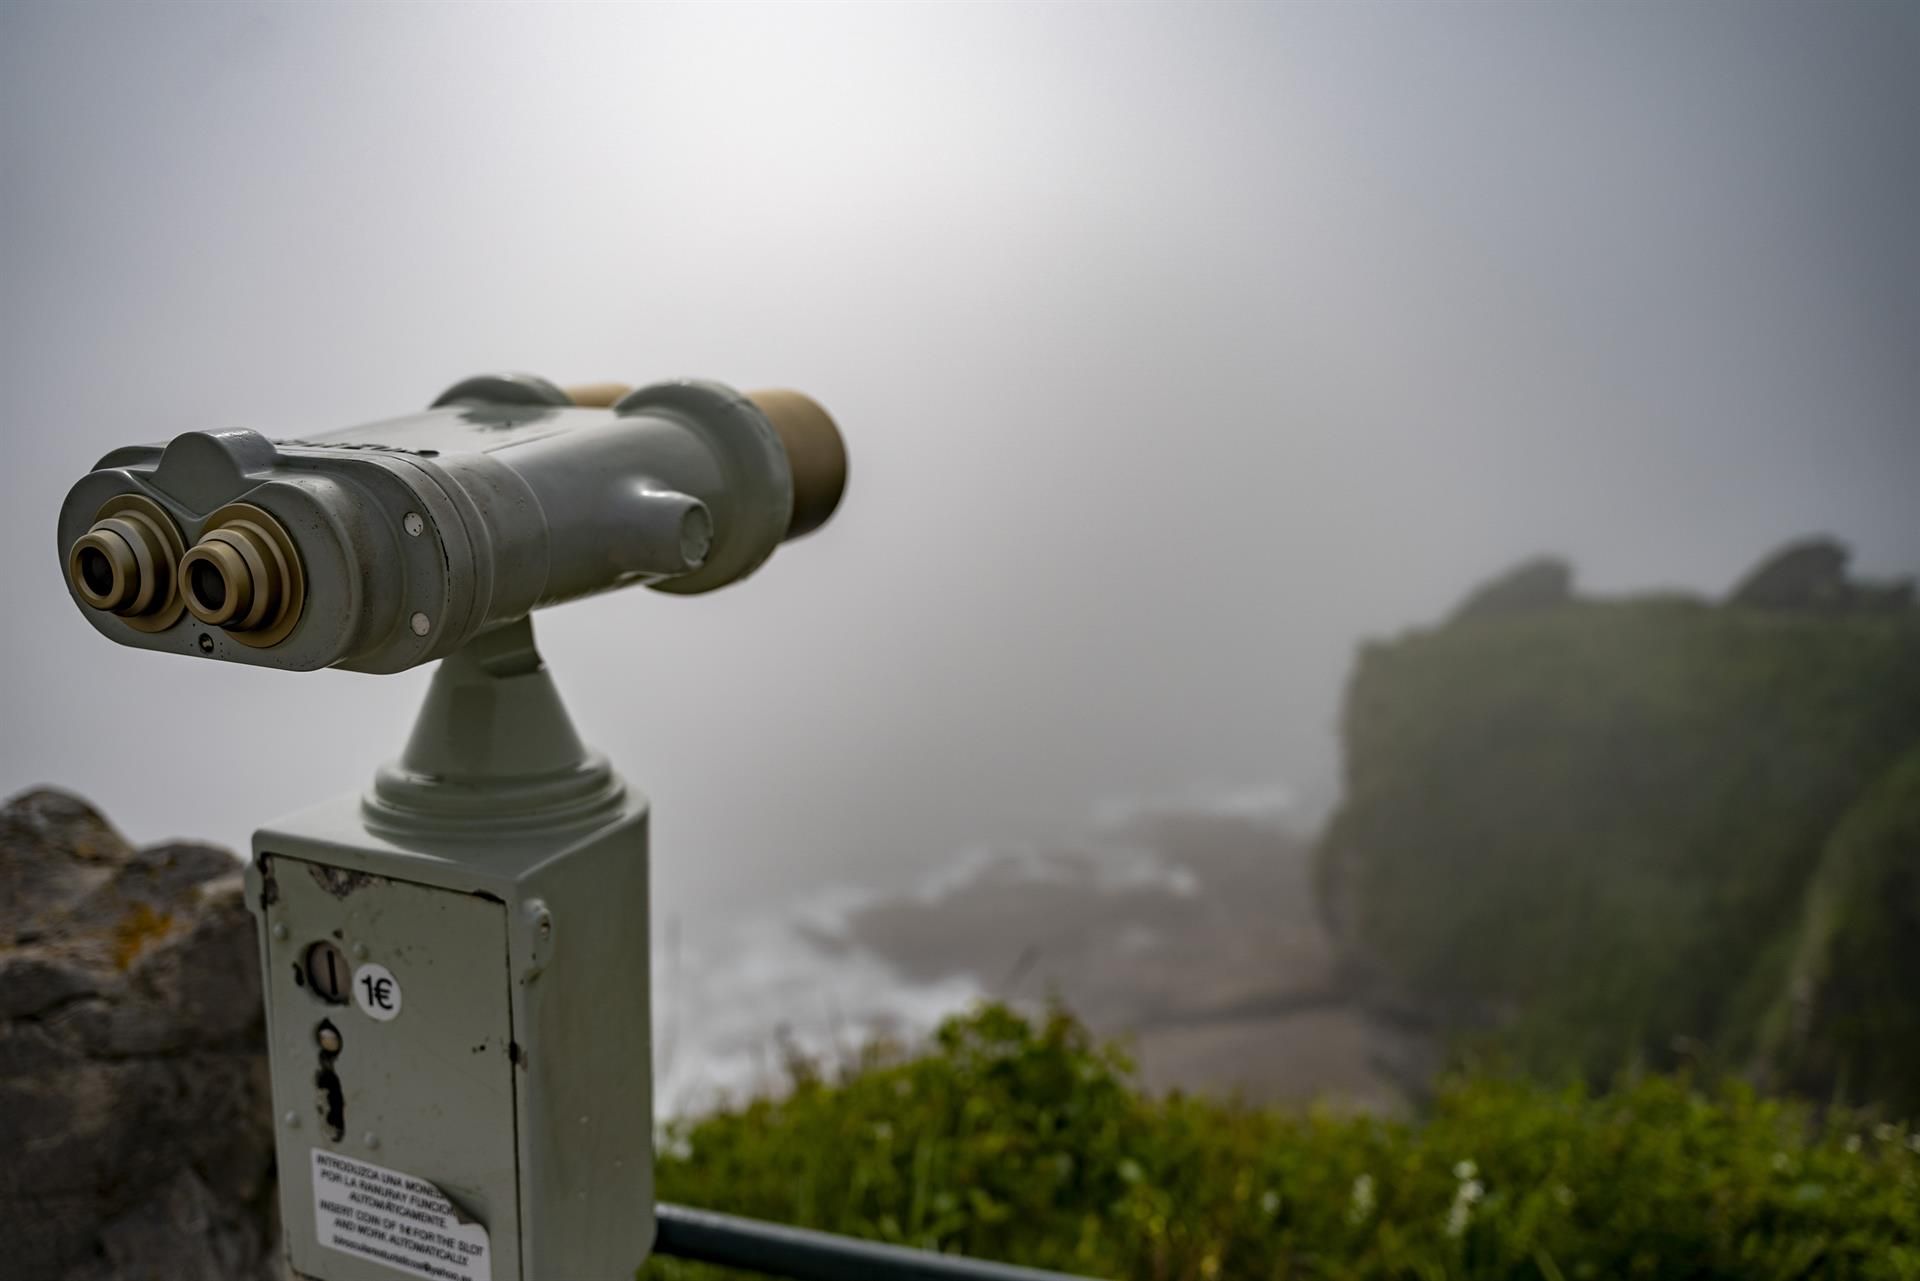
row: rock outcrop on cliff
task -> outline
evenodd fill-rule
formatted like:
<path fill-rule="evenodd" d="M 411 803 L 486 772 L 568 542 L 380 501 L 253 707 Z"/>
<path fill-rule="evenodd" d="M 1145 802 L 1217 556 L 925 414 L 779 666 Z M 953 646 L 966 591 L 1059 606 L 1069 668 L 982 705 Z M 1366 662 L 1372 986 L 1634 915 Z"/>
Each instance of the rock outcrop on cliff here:
<path fill-rule="evenodd" d="M 14 1281 L 230 1281 L 277 1276 L 273 1232 L 272 1135 L 255 935 L 242 900 L 239 862 L 225 850 L 182 842 L 134 849 L 82 800 L 43 789 L 16 797 L 0 810 L 0 1184 L 0 1273 Z"/>
<path fill-rule="evenodd" d="M 1472 618 L 1508 616 L 1563 606 L 1573 599 L 1573 574 L 1571 566 L 1561 558 L 1544 556 L 1527 560 L 1473 590 L 1454 612 L 1454 621 Z"/>
<path fill-rule="evenodd" d="M 1842 544 L 1830 538 L 1816 537 L 1789 543 L 1762 561 L 1730 592 L 1726 603 L 1738 608 L 1818 614 L 1883 613 L 1910 610 L 1915 603 L 1915 587 L 1911 578 L 1876 582 L 1852 578 L 1847 571 L 1852 553 Z"/>

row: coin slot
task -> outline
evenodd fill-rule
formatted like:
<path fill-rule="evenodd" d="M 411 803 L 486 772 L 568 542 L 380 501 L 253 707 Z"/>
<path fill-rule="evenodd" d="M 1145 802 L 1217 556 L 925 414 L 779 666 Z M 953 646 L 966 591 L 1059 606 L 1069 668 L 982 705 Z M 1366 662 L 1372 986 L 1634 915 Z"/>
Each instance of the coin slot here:
<path fill-rule="evenodd" d="M 308 989 L 330 1004 L 344 1004 L 350 999 L 352 970 L 344 954 L 336 944 L 326 939 L 312 944 L 306 951 L 304 965 Z"/>

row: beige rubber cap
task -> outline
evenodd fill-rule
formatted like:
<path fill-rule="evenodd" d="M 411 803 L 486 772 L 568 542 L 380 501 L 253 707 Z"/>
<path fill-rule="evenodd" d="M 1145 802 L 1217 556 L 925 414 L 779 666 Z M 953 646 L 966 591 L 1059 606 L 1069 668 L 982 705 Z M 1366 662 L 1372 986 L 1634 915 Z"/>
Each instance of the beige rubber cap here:
<path fill-rule="evenodd" d="M 818 528 L 832 516 L 844 492 L 849 471 L 846 447 L 834 421 L 816 400 L 793 390 L 762 390 L 748 393 L 748 399 L 765 414 L 784 446 L 793 479 L 794 502 L 786 539 L 796 538 Z"/>
<path fill-rule="evenodd" d="M 610 408 L 633 389 L 629 384 L 614 382 L 601 382 L 568 386 L 562 390 L 576 406 L 596 408 Z"/>

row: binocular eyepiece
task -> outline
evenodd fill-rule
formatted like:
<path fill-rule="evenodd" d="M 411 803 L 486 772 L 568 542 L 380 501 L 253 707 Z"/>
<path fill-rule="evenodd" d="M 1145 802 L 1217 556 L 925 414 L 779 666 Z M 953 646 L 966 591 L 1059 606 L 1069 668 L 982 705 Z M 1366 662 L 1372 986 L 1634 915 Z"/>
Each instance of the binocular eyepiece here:
<path fill-rule="evenodd" d="M 99 510 L 98 518 L 84 535 L 73 542 L 67 554 L 68 578 L 73 591 L 87 607 L 116 614 L 128 625 L 143 631 L 159 631 L 173 624 L 183 611 L 176 580 L 184 549 L 180 532 L 163 508 L 140 495 L 129 493 L 113 498 Z"/>
<path fill-rule="evenodd" d="M 245 429 L 187 433 L 167 444 L 117 449 L 74 486 L 60 512 L 59 539 L 70 592 L 99 631 L 120 643 L 297 670 L 333 666 L 369 672 L 397 671 L 446 655 L 479 633 L 553 603 L 636 582 L 678 595 L 709 591 L 751 574 L 781 542 L 815 530 L 833 514 L 844 488 L 848 459 L 836 426 L 819 404 L 794 391 L 741 394 L 712 382 L 668 382 L 637 390 L 605 384 L 567 392 L 537 377 L 510 375 L 466 379 L 421 413 L 311 438 L 276 441 Z"/>

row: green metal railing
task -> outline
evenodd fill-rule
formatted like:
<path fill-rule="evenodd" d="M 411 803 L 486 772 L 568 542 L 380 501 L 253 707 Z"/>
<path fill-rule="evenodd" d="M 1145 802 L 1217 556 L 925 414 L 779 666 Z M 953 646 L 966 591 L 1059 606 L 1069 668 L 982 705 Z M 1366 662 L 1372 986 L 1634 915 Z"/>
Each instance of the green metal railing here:
<path fill-rule="evenodd" d="M 753 1271 L 794 1281 L 1088 1281 L 1065 1274 L 889 1245 L 662 1203 L 656 1206 L 655 1254 Z"/>

